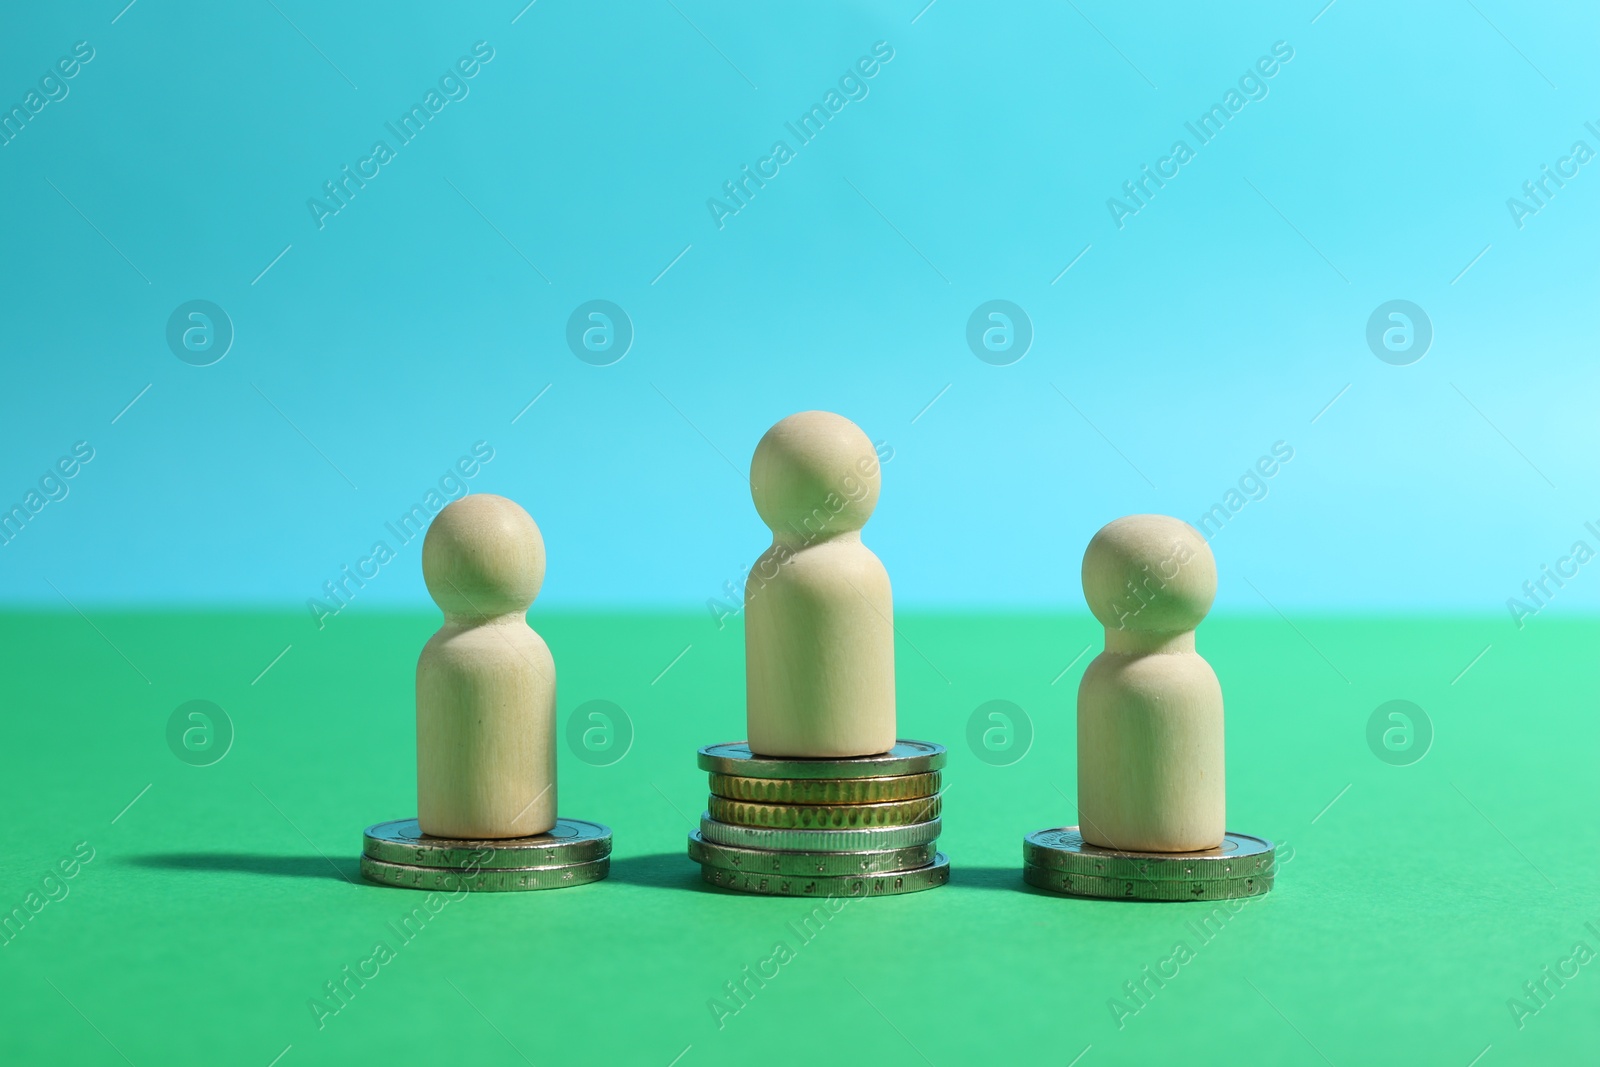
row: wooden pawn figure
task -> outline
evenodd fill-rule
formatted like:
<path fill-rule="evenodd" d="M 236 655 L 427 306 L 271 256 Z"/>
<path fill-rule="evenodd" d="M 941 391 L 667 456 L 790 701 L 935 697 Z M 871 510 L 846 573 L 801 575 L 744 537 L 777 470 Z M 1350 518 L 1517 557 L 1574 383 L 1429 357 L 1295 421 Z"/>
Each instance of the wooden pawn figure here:
<path fill-rule="evenodd" d="M 1201 534 L 1188 524 L 1165 515 L 1135 515 L 1111 521 L 1092 538 L 1082 562 L 1082 579 L 1087 606 L 1105 627 L 1105 650 L 1086 668 L 1077 697 L 1079 830 L 1087 843 L 1108 848 L 1155 852 L 1199 851 L 1221 846 L 1225 835 L 1224 723 L 1221 687 L 1211 667 L 1195 650 L 1195 630 L 1213 603 L 1217 583 L 1214 557 Z"/>
<path fill-rule="evenodd" d="M 875 507 L 881 486 L 880 464 L 872 441 L 849 419 L 829 412 L 809 411 L 789 416 L 772 427 L 757 445 L 749 475 L 757 513 L 773 532 L 773 543 L 751 569 L 745 588 L 748 739 L 753 753 L 775 757 L 847 758 L 885 753 L 896 743 L 893 607 L 889 578 L 881 561 L 861 542 L 860 531 Z"/>
<path fill-rule="evenodd" d="M 545 548 L 538 526 L 518 504 L 496 494 L 472 494 L 448 504 L 431 522 L 422 550 L 422 567 L 427 588 L 446 618 L 422 651 L 416 677 L 418 789 L 418 821 L 424 834 L 450 838 L 499 839 L 536 835 L 551 830 L 557 819 L 555 744 L 555 670 L 547 644 L 528 626 L 524 615 L 540 590 L 545 570 Z"/>

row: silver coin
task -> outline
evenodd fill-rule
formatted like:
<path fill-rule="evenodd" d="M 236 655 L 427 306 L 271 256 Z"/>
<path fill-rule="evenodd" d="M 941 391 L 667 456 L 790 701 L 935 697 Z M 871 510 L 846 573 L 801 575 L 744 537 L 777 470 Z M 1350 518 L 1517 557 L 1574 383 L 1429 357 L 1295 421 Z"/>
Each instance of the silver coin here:
<path fill-rule="evenodd" d="M 1085 842 L 1076 826 L 1038 831 L 1024 838 L 1023 855 L 1026 881 L 1042 888 L 1085 896 L 1148 900 L 1202 900 L 1254 895 L 1270 890 L 1276 873 L 1275 845 L 1263 838 L 1229 832 L 1217 849 L 1182 853 L 1155 853 L 1102 848 Z"/>
<path fill-rule="evenodd" d="M 1276 849 L 1270 841 L 1249 835 L 1228 832 L 1222 845 L 1215 849 L 1181 853 L 1160 853 L 1102 848 L 1085 842 L 1076 826 L 1037 831 L 1025 837 L 1023 845 L 1024 862 L 1035 866 L 1097 876 L 1158 880 L 1191 881 L 1260 874 L 1272 870 Z"/>
<path fill-rule="evenodd" d="M 721 845 L 706 841 L 699 831 L 689 833 L 688 857 L 704 866 L 769 875 L 802 876 L 842 876 L 904 871 L 926 866 L 934 861 L 937 851 L 934 843 L 875 851 L 810 853 L 743 848 Z"/>
<path fill-rule="evenodd" d="M 1077 874 L 1025 864 L 1023 870 L 1024 881 L 1038 888 L 1065 895 L 1102 899 L 1118 899 L 1153 902 L 1188 901 L 1210 901 L 1263 895 L 1272 889 L 1275 876 L 1271 874 L 1203 880 L 1191 882 L 1170 881 L 1148 881 Z"/>
<path fill-rule="evenodd" d="M 422 833 L 416 819 L 399 820 L 373 825 L 364 831 L 363 854 L 385 862 L 469 872 L 485 869 L 570 865 L 602 859 L 610 854 L 612 846 L 611 830 L 606 826 L 585 820 L 561 818 L 548 833 L 523 838 L 476 840 L 433 837 Z"/>
<path fill-rule="evenodd" d="M 385 862 L 363 854 L 360 863 L 362 875 L 370 880 L 391 886 L 449 893 L 465 890 L 471 892 L 509 892 L 553 889 L 594 882 L 605 878 L 609 872 L 610 856 L 585 863 L 551 866 L 484 869 L 471 874 L 455 870 Z"/>
<path fill-rule="evenodd" d="M 701 836 L 709 843 L 737 847 L 792 852 L 851 852 L 880 851 L 929 844 L 937 839 L 941 826 L 940 820 L 936 819 L 907 826 L 827 830 L 746 827 L 720 822 L 704 813 L 700 825 Z"/>
<path fill-rule="evenodd" d="M 903 895 L 941 886 L 949 881 L 949 859 L 938 852 L 931 864 L 908 871 L 837 877 L 769 875 L 755 872 L 735 871 L 708 865 L 702 865 L 702 879 L 710 885 L 741 892 L 780 896 L 834 898 L 852 898 Z"/>
<path fill-rule="evenodd" d="M 766 757 L 753 754 L 747 742 L 731 742 L 702 747 L 698 753 L 698 764 L 701 769 L 717 774 L 753 778 L 826 779 L 885 777 L 927 773 L 943 768 L 948 754 L 943 746 L 914 740 L 901 740 L 886 754 L 844 759 L 822 759 Z"/>

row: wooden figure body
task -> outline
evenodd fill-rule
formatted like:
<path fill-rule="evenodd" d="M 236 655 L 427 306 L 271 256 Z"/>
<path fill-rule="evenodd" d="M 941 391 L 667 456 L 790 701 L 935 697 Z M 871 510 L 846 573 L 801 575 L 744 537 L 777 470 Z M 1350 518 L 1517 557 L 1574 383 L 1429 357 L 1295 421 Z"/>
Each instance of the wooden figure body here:
<path fill-rule="evenodd" d="M 1086 668 L 1077 696 L 1079 832 L 1089 844 L 1133 851 L 1176 852 L 1219 847 L 1225 836 L 1225 777 L 1223 703 L 1220 685 L 1209 664 L 1196 652 L 1194 631 L 1209 609 L 1216 593 L 1215 560 L 1202 535 L 1187 523 L 1166 516 L 1138 515 L 1115 520 L 1094 535 L 1081 564 L 1085 597 L 1093 614 L 1106 628 L 1105 651 Z"/>
<path fill-rule="evenodd" d="M 422 565 L 427 588 L 446 619 L 421 652 L 416 675 L 418 782 L 418 821 L 424 834 L 451 838 L 498 839 L 531 836 L 551 830 L 557 819 L 554 664 L 546 643 L 527 625 L 525 614 L 541 587 L 545 569 L 545 547 L 536 523 L 516 502 L 491 494 L 473 494 L 450 503 L 433 519 L 423 544 Z"/>
<path fill-rule="evenodd" d="M 773 532 L 773 543 L 752 568 L 745 590 L 748 739 L 755 754 L 777 757 L 844 758 L 886 753 L 896 741 L 893 608 L 890 581 L 881 561 L 861 542 L 860 531 L 876 505 L 881 483 L 879 462 L 872 442 L 855 424 L 836 414 L 812 410 L 784 418 L 761 439 L 752 462 L 750 478 L 755 508 Z"/>

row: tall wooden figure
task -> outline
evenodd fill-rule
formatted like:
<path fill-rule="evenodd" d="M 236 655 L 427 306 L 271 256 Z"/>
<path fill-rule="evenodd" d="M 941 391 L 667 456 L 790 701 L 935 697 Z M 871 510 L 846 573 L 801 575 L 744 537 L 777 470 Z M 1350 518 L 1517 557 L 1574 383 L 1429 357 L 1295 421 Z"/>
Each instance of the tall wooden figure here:
<path fill-rule="evenodd" d="M 539 591 L 545 573 L 545 549 L 540 530 L 526 511 L 506 497 L 475 493 L 449 504 L 432 520 L 423 545 L 422 564 L 426 586 L 446 618 L 420 655 L 416 677 L 418 788 L 418 820 L 422 832 L 430 836 L 481 840 L 529 837 L 549 831 L 557 822 L 555 743 L 555 670 L 547 645 L 526 623 L 525 614 Z"/>
<path fill-rule="evenodd" d="M 876 505 L 882 480 L 875 446 L 852 421 L 830 412 L 808 411 L 789 416 L 771 428 L 757 446 L 749 474 L 756 511 L 773 532 L 773 543 L 753 566 L 745 587 L 748 746 L 757 756 L 845 758 L 887 753 L 896 743 L 893 606 L 889 577 L 880 560 L 861 542 L 860 531 Z"/>
<path fill-rule="evenodd" d="M 1087 604 L 1105 628 L 1105 651 L 1087 667 L 1078 692 L 1078 803 L 1082 840 L 1104 848 L 1150 852 L 1185 852 L 1218 848 L 1225 837 L 1224 723 L 1221 687 L 1210 665 L 1196 652 L 1194 632 L 1214 601 L 1217 577 L 1214 557 L 1199 531 L 1178 519 L 1155 515 L 1137 515 L 1114 520 L 1093 536 L 1082 562 L 1082 580 Z"/>

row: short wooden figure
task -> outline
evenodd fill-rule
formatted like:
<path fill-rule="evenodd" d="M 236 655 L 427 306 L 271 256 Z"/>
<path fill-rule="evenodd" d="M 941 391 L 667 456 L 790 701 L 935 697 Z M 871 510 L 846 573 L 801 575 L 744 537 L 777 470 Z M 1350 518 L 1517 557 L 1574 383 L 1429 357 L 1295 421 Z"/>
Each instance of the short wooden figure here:
<path fill-rule="evenodd" d="M 462 839 L 524 838 L 551 830 L 557 819 L 555 736 L 556 685 L 553 659 L 544 641 L 528 625 L 524 616 L 540 589 L 545 571 L 545 548 L 539 529 L 527 512 L 506 497 L 475 493 L 448 504 L 434 519 L 423 542 L 422 565 L 427 589 L 446 617 L 443 625 L 427 643 L 418 661 L 416 680 L 418 784 L 418 820 L 423 834 Z"/>
<path fill-rule="evenodd" d="M 1086 669 L 1077 694 L 1079 828 L 1085 842 L 1106 848 L 1154 852 L 1198 851 L 1221 846 L 1225 833 L 1224 725 L 1221 687 L 1211 667 L 1196 651 L 1195 630 L 1213 603 L 1217 579 L 1214 557 L 1200 532 L 1176 518 L 1139 514 L 1111 521 L 1092 538 L 1082 562 L 1082 580 L 1088 607 L 1105 627 L 1105 650 Z"/>

